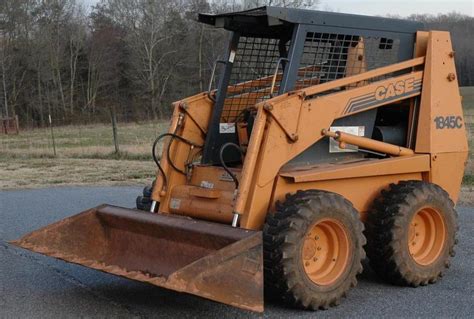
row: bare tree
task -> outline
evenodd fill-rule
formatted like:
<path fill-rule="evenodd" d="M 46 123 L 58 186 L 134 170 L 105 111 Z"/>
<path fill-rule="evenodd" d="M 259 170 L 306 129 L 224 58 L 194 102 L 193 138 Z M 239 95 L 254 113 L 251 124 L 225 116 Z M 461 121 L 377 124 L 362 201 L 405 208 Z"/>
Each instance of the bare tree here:
<path fill-rule="evenodd" d="M 108 121 L 110 117 L 109 108 L 115 108 L 119 120 L 163 118 L 169 115 L 171 101 L 205 90 L 215 61 L 222 58 L 221 54 L 225 51 L 229 34 L 224 30 L 196 23 L 196 15 L 200 12 L 222 13 L 267 5 L 302 8 L 316 7 L 319 1 L 315 0 L 102 0 L 87 15 L 78 0 L 0 0 L 0 113 L 8 115 L 19 115 L 22 122 L 34 125 L 44 125 L 48 114 L 65 123 L 73 123 L 83 118 L 93 121 Z M 474 85 L 474 65 L 470 63 L 474 54 L 474 43 L 470 36 L 474 31 L 474 18 L 460 14 L 453 13 L 439 16 L 415 15 L 408 18 L 423 22 L 426 29 L 449 30 L 451 34 L 455 50 L 459 81 L 461 85 Z"/>
<path fill-rule="evenodd" d="M 424 23 L 426 30 L 444 30 L 450 32 L 454 49 L 456 52 L 456 66 L 460 85 L 465 86 L 474 86 L 474 64 L 471 62 L 474 55 L 474 42 L 472 38 L 472 35 L 474 31 L 474 18 L 469 16 L 454 12 L 453 13 L 436 15 L 413 15 L 408 18 L 414 20 Z"/>
<path fill-rule="evenodd" d="M 111 17 L 116 23 L 124 28 L 127 32 L 126 42 L 132 51 L 132 57 L 131 62 L 134 66 L 134 71 L 132 75 L 139 88 L 148 98 L 149 104 L 155 118 L 163 116 L 162 108 L 158 104 L 159 99 L 166 91 L 167 84 L 170 77 L 170 72 L 165 73 L 163 66 L 168 63 L 173 64 L 172 60 L 176 50 L 166 45 L 175 34 L 172 32 L 164 32 L 166 22 L 173 10 L 176 10 L 177 1 L 163 0 L 107 0 L 107 4 L 109 8 Z"/>
<path fill-rule="evenodd" d="M 277 6 L 291 8 L 309 8 L 318 6 L 319 0 L 244 0 L 243 5 L 244 9 L 248 9 L 253 8 L 264 6 Z"/>

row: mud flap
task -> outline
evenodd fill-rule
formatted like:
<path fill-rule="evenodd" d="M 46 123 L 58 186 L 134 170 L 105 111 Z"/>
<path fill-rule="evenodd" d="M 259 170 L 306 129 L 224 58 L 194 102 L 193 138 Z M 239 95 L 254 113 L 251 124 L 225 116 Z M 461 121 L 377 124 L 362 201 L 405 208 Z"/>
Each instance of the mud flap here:
<path fill-rule="evenodd" d="M 196 220 L 184 217 L 148 213 L 114 206 L 102 205 L 34 231 L 11 243 L 26 249 L 98 270 L 181 292 L 185 292 L 237 307 L 258 312 L 263 312 L 263 264 L 261 232 L 241 229 L 220 224 Z"/>

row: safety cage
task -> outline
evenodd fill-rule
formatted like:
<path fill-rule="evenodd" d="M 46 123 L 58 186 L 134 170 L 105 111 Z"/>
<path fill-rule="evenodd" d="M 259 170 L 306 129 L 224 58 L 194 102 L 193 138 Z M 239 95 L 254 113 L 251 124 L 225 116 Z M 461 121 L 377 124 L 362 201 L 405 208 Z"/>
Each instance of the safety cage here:
<path fill-rule="evenodd" d="M 229 142 L 237 143 L 238 135 L 236 128 L 241 120 L 248 123 L 248 132 L 250 136 L 252 124 L 251 108 L 257 103 L 286 92 L 324 83 L 350 76 L 412 58 L 416 31 L 421 28 L 420 24 L 400 20 L 375 17 L 363 17 L 355 15 L 273 7 L 263 7 L 245 11 L 219 15 L 199 14 L 199 21 L 231 31 L 230 44 L 223 60 L 216 61 L 211 82 L 218 78 L 216 90 L 209 86 L 209 93 L 215 100 L 214 109 L 207 137 L 202 162 L 208 164 L 219 164 L 218 154 L 222 145 Z M 349 119 L 343 119 L 333 125 L 362 125 L 366 127 L 365 135 L 371 137 L 376 115 L 376 110 L 354 116 Z M 239 161 L 241 155 L 231 150 L 225 155 L 226 161 Z M 321 141 L 319 146 L 315 146 L 319 151 L 327 153 L 327 141 Z M 220 65 L 220 75 L 213 76 Z M 304 152 L 296 160 L 305 158 Z M 378 81 L 382 78 L 374 78 L 369 81 Z M 352 86 L 365 85 L 367 81 Z M 352 88 L 348 86 L 340 89 Z"/>

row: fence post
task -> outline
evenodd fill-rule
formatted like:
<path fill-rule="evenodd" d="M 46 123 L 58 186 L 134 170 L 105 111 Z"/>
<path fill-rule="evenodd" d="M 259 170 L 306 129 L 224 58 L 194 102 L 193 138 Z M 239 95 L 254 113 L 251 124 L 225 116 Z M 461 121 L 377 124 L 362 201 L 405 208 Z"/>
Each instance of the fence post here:
<path fill-rule="evenodd" d="M 58 156 L 57 155 L 56 150 L 55 139 L 53 127 L 52 122 L 52 118 L 50 113 L 48 116 L 49 117 L 49 121 L 51 134 L 53 147 L 54 157 Z"/>
<path fill-rule="evenodd" d="M 115 153 L 118 154 L 120 153 L 118 137 L 117 130 L 117 124 L 115 111 L 113 107 L 110 108 L 112 124 L 113 132 L 114 145 L 115 149 Z"/>
<path fill-rule="evenodd" d="M 18 115 L 15 115 L 15 122 L 16 134 L 19 134 L 19 119 Z"/>

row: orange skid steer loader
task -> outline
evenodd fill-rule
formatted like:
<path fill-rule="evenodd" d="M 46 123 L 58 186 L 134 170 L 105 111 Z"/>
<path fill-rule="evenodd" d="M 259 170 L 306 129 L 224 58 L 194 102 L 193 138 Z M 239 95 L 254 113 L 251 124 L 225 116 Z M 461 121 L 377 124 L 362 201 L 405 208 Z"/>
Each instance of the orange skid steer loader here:
<path fill-rule="evenodd" d="M 468 149 L 452 48 L 449 32 L 424 32 L 418 23 L 392 19 L 263 6 L 252 10 L 217 15 L 199 14 L 200 22 L 230 31 L 230 42 L 224 59 L 216 62 L 210 78 L 209 90 L 175 103 L 169 132 L 159 137 L 153 147 L 153 156 L 158 166 L 156 181 L 137 201 L 137 207 L 147 211 L 102 205 L 35 231 L 13 243 L 23 248 L 106 272 L 254 311 L 263 311 L 263 288 L 292 305 L 308 309 L 324 309 L 336 305 L 357 282 L 366 253 L 373 270 L 392 283 L 415 286 L 436 282 L 449 265 L 456 239 L 457 223 L 455 210 Z M 160 162 L 154 148 L 162 139 L 165 144 Z"/>

